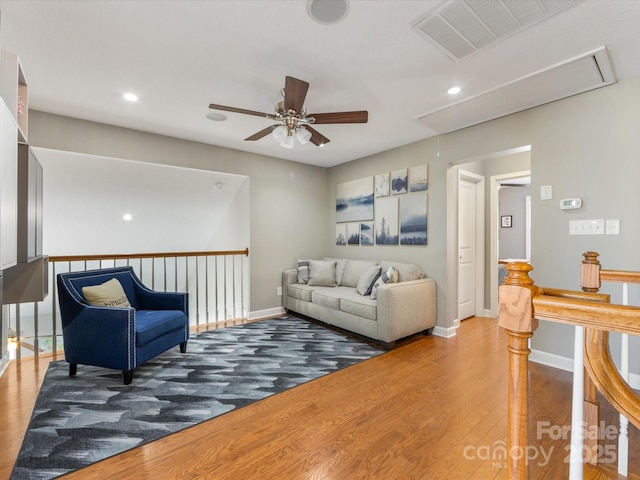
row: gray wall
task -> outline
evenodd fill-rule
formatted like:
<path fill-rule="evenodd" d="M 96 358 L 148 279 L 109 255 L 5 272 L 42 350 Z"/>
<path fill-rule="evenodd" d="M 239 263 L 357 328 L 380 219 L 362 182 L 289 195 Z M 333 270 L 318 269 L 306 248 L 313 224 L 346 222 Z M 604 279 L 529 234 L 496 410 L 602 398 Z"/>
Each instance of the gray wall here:
<path fill-rule="evenodd" d="M 526 259 L 526 197 L 530 195 L 530 187 L 526 186 L 510 187 L 512 186 L 502 186 L 499 191 L 499 219 L 503 216 L 508 215 L 512 217 L 511 227 L 507 228 L 500 225 L 498 239 L 498 259 Z"/>
<path fill-rule="evenodd" d="M 268 157 L 116 127 L 34 111 L 30 111 L 30 137 L 32 146 L 162 164 L 167 164 L 250 176 L 250 217 L 251 245 L 238 245 L 239 248 L 250 247 L 251 289 L 251 312 L 281 307 L 281 298 L 276 295 L 276 289 L 281 283 L 282 268 L 293 266 L 298 257 L 309 256 L 320 257 L 326 254 L 325 227 L 327 195 L 326 184 L 326 169 Z"/>

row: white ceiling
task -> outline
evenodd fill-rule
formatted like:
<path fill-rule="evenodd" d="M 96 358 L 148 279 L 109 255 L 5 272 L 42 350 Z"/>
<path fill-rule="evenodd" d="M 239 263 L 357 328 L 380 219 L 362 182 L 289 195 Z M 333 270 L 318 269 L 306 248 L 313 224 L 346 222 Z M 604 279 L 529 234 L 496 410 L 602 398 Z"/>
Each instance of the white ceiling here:
<path fill-rule="evenodd" d="M 495 112 L 482 113 L 484 93 L 494 94 L 524 78 L 533 79 L 536 91 L 543 92 L 559 87 L 564 96 L 572 92 L 561 85 L 564 78 L 541 76 L 537 82 L 534 74 L 605 46 L 612 73 L 617 80 L 640 75 L 640 0 L 582 0 L 542 22 L 493 43 L 456 61 L 411 28 L 415 23 L 451 2 L 427 0 L 350 0 L 348 15 L 339 24 L 320 24 L 309 18 L 306 0 L 124 1 L 44 1 L 0 1 L 1 22 L 0 47 L 19 54 L 30 90 L 29 108 L 328 167 L 423 139 L 496 116 Z M 369 124 L 319 125 L 315 128 L 332 141 L 322 148 L 309 144 L 286 150 L 267 137 L 253 143 L 242 140 L 274 122 L 254 116 L 226 112 L 226 122 L 208 121 L 210 103 L 272 113 L 287 75 L 310 82 L 306 105 L 308 112 L 369 110 Z M 504 103 L 514 102 L 514 110 L 522 109 L 516 89 L 508 88 L 501 99 Z M 446 124 L 438 122 L 438 114 L 425 122 L 425 113 L 446 111 Z M 129 91 L 139 95 L 139 103 L 128 103 L 120 96 Z M 463 92 L 453 98 L 445 92 L 453 84 L 461 87 Z M 551 5 L 558 2 L 541 0 L 537 3 Z"/>

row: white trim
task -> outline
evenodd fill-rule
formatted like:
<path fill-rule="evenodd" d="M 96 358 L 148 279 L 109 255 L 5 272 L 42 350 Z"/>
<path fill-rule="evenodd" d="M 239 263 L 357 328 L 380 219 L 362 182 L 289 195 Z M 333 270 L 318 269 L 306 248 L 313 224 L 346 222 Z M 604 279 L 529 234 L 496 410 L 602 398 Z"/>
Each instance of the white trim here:
<path fill-rule="evenodd" d="M 432 335 L 441 337 L 445 338 L 449 338 L 453 337 L 457 335 L 457 327 L 451 327 L 447 328 L 439 326 L 435 326 L 433 330 Z"/>
<path fill-rule="evenodd" d="M 280 306 L 282 307 L 277 307 L 256 311 L 249 312 L 248 319 L 251 320 L 256 320 L 263 319 L 280 315 L 283 315 L 285 312 L 284 307 Z"/>
<path fill-rule="evenodd" d="M 476 214 L 475 237 L 474 241 L 475 259 L 474 258 L 476 276 L 475 281 L 475 316 L 482 316 L 484 308 L 484 296 L 485 286 L 484 282 L 485 268 L 485 177 L 481 175 L 459 168 L 457 170 L 457 205 L 456 218 L 459 223 L 460 193 L 460 184 L 464 181 L 475 184 L 475 199 L 474 199 Z M 459 326 L 460 317 L 458 292 L 460 282 L 458 273 L 459 271 L 459 263 L 457 263 L 456 272 L 456 314 L 454 326 Z M 459 258 L 460 242 L 459 228 L 458 228 L 456 246 L 457 244 L 456 257 Z"/>
<path fill-rule="evenodd" d="M 7 352 L 2 357 L 0 360 L 0 377 L 2 376 L 8 367 L 10 363 L 10 354 L 11 353 Z"/>
<path fill-rule="evenodd" d="M 532 362 L 563 370 L 569 372 L 573 372 L 573 358 L 550 353 L 538 350 L 532 349 L 529 359 Z M 640 374 L 636 374 L 630 373 L 628 382 L 631 388 L 636 389 L 640 389 Z"/>

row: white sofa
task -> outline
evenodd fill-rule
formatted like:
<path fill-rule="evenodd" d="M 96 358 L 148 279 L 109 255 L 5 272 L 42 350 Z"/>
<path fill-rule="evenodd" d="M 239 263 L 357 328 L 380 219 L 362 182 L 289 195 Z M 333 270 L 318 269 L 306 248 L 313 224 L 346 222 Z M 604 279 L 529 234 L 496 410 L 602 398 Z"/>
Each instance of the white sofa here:
<path fill-rule="evenodd" d="M 431 333 L 436 321 L 436 285 L 434 280 L 429 278 L 415 265 L 384 261 L 380 262 L 350 259 L 325 258 L 321 260 L 300 260 L 297 267 L 283 271 L 283 305 L 286 311 L 291 311 L 378 341 L 387 347 L 393 346 L 396 340 L 421 332 Z"/>

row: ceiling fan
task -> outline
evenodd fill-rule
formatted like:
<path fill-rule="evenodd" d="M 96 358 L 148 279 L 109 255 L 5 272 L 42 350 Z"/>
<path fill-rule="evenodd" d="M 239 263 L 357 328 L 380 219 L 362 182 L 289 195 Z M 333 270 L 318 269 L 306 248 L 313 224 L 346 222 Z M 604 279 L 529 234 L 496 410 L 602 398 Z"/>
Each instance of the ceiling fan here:
<path fill-rule="evenodd" d="M 309 141 L 317 146 L 322 146 L 331 141 L 309 125 L 314 124 L 368 123 L 368 111 L 357 111 L 307 114 L 304 103 L 310 83 L 286 75 L 284 88 L 282 92 L 283 100 L 277 103 L 272 114 L 215 104 L 210 104 L 208 108 L 263 117 L 278 122 L 246 138 L 245 141 L 256 141 L 270 134 L 285 148 L 292 148 L 294 144 L 294 137 L 303 144 Z"/>

